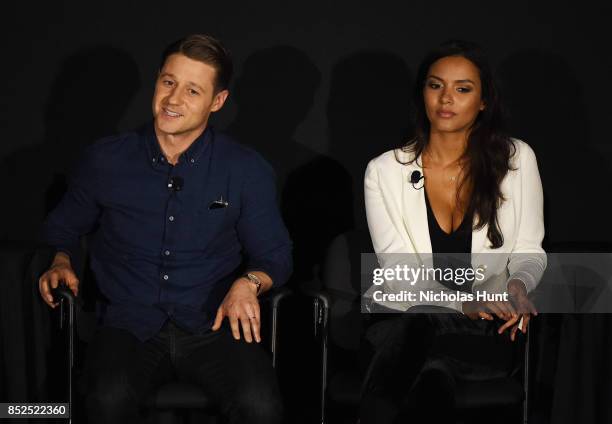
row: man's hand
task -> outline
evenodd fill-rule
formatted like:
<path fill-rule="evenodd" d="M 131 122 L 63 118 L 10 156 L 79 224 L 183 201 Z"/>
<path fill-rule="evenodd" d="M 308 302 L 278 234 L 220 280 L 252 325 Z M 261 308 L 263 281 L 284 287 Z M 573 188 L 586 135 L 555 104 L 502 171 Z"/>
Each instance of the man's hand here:
<path fill-rule="evenodd" d="M 516 332 L 520 329 L 525 334 L 532 314 L 537 317 L 538 313 L 533 303 L 529 299 L 527 295 L 527 291 L 523 282 L 519 280 L 512 280 L 508 282 L 508 292 L 512 302 L 515 306 L 522 320 L 522 325 L 519 329 L 519 324 L 515 324 L 512 328 L 511 333 L 511 339 L 514 340 Z"/>
<path fill-rule="evenodd" d="M 230 323 L 232 334 L 236 340 L 240 340 L 240 325 L 244 336 L 247 343 L 252 343 L 253 337 L 258 344 L 261 340 L 260 333 L 260 309 L 257 297 L 257 287 L 247 279 L 242 277 L 235 281 L 226 295 L 218 310 L 212 330 L 217 331 L 221 326 L 223 319 L 227 316 Z"/>
<path fill-rule="evenodd" d="M 39 290 L 43 299 L 50 307 L 55 308 L 58 303 L 54 303 L 54 300 L 51 294 L 51 289 L 57 288 L 61 280 L 68 286 L 76 297 L 78 294 L 78 289 L 79 281 L 71 266 L 70 260 L 67 254 L 58 251 L 51 266 L 39 279 Z"/>

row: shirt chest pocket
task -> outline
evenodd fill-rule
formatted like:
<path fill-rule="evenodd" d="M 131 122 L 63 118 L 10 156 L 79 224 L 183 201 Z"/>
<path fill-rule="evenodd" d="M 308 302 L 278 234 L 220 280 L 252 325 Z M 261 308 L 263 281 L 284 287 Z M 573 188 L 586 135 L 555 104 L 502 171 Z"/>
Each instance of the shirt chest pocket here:
<path fill-rule="evenodd" d="M 235 231 L 238 219 L 238 212 L 237 208 L 230 204 L 219 205 L 213 201 L 208 201 L 197 210 L 195 218 L 194 233 L 195 241 L 199 246 L 204 247 L 213 242 L 218 242 L 223 243 L 223 240 L 234 238 Z"/>

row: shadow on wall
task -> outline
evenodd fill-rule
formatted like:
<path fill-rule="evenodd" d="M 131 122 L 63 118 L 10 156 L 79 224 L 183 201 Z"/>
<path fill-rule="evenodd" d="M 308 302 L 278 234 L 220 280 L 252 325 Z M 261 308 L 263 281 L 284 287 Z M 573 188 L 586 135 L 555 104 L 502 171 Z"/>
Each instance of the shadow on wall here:
<path fill-rule="evenodd" d="M 320 71 L 308 56 L 300 50 L 289 46 L 278 46 L 254 52 L 245 62 L 242 74 L 238 77 L 234 89 L 234 100 L 237 106 L 236 120 L 228 127 L 228 132 L 239 140 L 254 147 L 272 163 L 278 175 L 281 192 L 281 205 L 284 218 L 294 242 L 294 270 L 292 285 L 312 280 L 322 264 L 324 252 L 335 237 L 356 227 L 366 229 L 362 182 L 365 168 L 369 160 L 387 150 L 401 145 L 412 132 L 411 117 L 412 74 L 401 57 L 382 51 L 369 51 L 357 52 L 337 62 L 333 69 L 326 111 L 328 125 L 331 157 L 320 155 L 294 140 L 294 135 L 298 126 L 306 117 L 313 105 L 313 100 L 321 79 Z"/>
<path fill-rule="evenodd" d="M 546 250 L 556 252 L 610 252 L 609 241 L 612 237 L 610 227 L 606 225 L 608 213 L 603 201 L 612 188 L 611 165 L 605 157 L 594 149 L 582 87 L 574 72 L 564 59 L 550 52 L 534 49 L 516 51 L 499 65 L 499 70 L 506 104 L 510 113 L 511 134 L 524 140 L 533 148 L 537 156 L 545 197 Z M 540 340 L 533 346 L 535 361 L 535 386 L 533 404 L 537 405 L 535 418 L 557 423 L 590 422 L 608 422 L 612 413 L 609 405 L 610 385 L 596 383 L 611 381 L 612 367 L 601 365 L 609 363 L 610 347 L 601 343 L 603 335 L 609 333 L 611 319 L 607 314 L 547 314 L 540 318 L 536 331 L 535 340 Z M 581 274 L 591 284 L 597 285 L 597 277 Z"/>
<path fill-rule="evenodd" d="M 346 213 L 350 215 L 351 223 L 326 246 L 321 275 L 322 288 L 328 293 L 331 305 L 329 318 L 330 338 L 329 386 L 328 393 L 329 402 L 328 415 L 331 422 L 354 422 L 358 415 L 360 394 L 359 389 L 361 380 L 359 359 L 364 356 L 360 343 L 365 317 L 360 310 L 361 276 L 361 253 L 373 251 L 365 217 L 365 208 L 363 194 L 363 177 L 368 161 L 388 150 L 403 145 L 413 131 L 411 105 L 413 77 L 405 62 L 399 57 L 384 51 L 358 51 L 338 61 L 333 69 L 327 107 L 328 131 L 331 154 L 347 175 L 348 192 L 354 193 Z"/>
<path fill-rule="evenodd" d="M 95 46 L 78 51 L 65 59 L 53 84 L 44 109 L 44 119 L 45 133 L 42 141 L 8 154 L 1 162 L 2 181 L 12 181 L 5 188 L 5 198 L 10 206 L 0 209 L 2 227 L 0 231 L 0 239 L 34 241 L 39 237 L 40 225 L 48 212 L 56 206 L 66 189 L 67 175 L 83 147 L 98 138 L 115 133 L 118 124 L 140 86 L 140 76 L 136 63 L 125 51 L 109 46 Z"/>
<path fill-rule="evenodd" d="M 404 144 L 413 132 L 411 101 L 412 97 L 413 75 L 403 59 L 389 52 L 373 50 L 356 52 L 339 61 L 333 68 L 327 110 L 331 154 L 349 173 L 355 195 L 353 206 L 356 228 L 366 228 L 365 209 L 363 198 L 363 177 L 368 161 L 388 150 Z"/>
<path fill-rule="evenodd" d="M 546 246 L 561 242 L 592 242 L 612 239 L 612 232 L 608 226 L 601 224 L 607 221 L 608 212 L 602 206 L 601 198 L 612 190 L 611 166 L 604 156 L 596 151 L 593 147 L 582 87 L 574 72 L 564 59 L 550 52 L 534 49 L 516 51 L 499 65 L 499 71 L 506 104 L 509 110 L 511 135 L 523 139 L 534 149 L 538 160 L 545 196 Z"/>
<path fill-rule="evenodd" d="M 263 155 L 275 168 L 280 188 L 282 213 L 294 244 L 294 271 L 290 285 L 313 280 L 316 269 L 320 266 L 325 248 L 335 236 L 352 226 L 350 179 L 346 171 L 335 161 L 308 148 L 294 139 L 297 128 L 305 119 L 312 108 L 315 95 L 321 81 L 321 72 L 313 62 L 303 51 L 291 46 L 277 46 L 257 51 L 246 59 L 242 73 L 237 78 L 233 93 L 237 109 L 236 117 L 226 131 L 242 142 L 251 146 Z"/>
<path fill-rule="evenodd" d="M 283 218 L 293 241 L 294 270 L 289 285 L 300 288 L 313 281 L 322 262 L 325 250 L 333 237 L 351 227 L 352 210 L 351 182 L 347 172 L 335 161 L 310 149 L 294 139 L 296 131 L 313 107 L 314 98 L 321 81 L 321 72 L 304 52 L 292 46 L 278 46 L 256 51 L 246 59 L 242 72 L 237 78 L 232 95 L 236 106 L 236 117 L 226 131 L 241 142 L 254 148 L 270 162 L 277 173 Z M 294 298 L 289 328 L 279 330 L 281 334 L 286 330 L 300 335 L 300 341 L 281 346 L 279 382 L 281 386 L 290 388 L 299 380 L 303 389 L 299 395 L 288 389 L 283 391 L 289 421 L 297 423 L 315 422 L 318 413 L 318 383 L 316 377 L 320 372 L 318 344 L 312 337 L 312 311 L 310 302 L 304 305 Z M 306 363 L 298 363 L 290 359 L 301 355 L 312 358 Z"/>
<path fill-rule="evenodd" d="M 232 94 L 237 110 L 235 119 L 225 131 L 242 143 L 250 145 L 267 159 L 273 166 L 277 174 L 279 185 L 283 187 L 289 173 L 316 157 L 317 153 L 296 141 L 294 137 L 297 128 L 305 119 L 312 108 L 315 95 L 321 81 L 321 73 L 314 63 L 303 51 L 291 46 L 277 46 L 257 51 L 248 57 L 244 64 L 242 73 L 237 77 Z"/>

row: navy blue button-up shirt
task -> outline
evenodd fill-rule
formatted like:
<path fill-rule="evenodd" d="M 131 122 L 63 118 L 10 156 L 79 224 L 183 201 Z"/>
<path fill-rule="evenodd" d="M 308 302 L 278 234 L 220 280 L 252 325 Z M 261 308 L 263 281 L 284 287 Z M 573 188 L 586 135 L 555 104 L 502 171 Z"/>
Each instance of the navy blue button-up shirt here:
<path fill-rule="evenodd" d="M 66 194 L 56 209 L 49 214 L 44 227 L 44 238 L 48 244 L 73 257 L 79 251 L 79 237 L 90 232 L 99 224 L 90 250 L 91 266 L 100 291 L 108 301 L 98 306 L 98 314 L 102 324 L 129 330 L 142 341 L 154 336 L 169 317 L 177 324 L 198 334 L 210 328 L 223 297 L 242 270 L 263 271 L 270 276 L 275 287 L 285 283 L 292 271 L 291 242 L 278 210 L 274 174 L 270 166 L 254 151 L 209 128 L 182 154 L 175 166 L 168 164 L 160 149 L 152 123 L 141 130 L 103 139 L 87 148 L 77 166 Z"/>

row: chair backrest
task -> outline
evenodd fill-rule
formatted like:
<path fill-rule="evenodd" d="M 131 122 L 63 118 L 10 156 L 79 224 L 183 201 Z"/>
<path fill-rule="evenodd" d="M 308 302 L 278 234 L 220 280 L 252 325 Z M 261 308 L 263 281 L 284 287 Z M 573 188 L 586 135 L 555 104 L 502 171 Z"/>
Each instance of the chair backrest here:
<path fill-rule="evenodd" d="M 31 243 L 2 241 L 0 245 L 0 398 L 4 402 L 41 402 L 49 400 L 48 373 L 46 362 L 46 353 L 51 342 L 50 309 L 42 300 L 39 293 L 37 281 L 39 276 L 32 271 L 31 264 L 37 247 Z"/>

